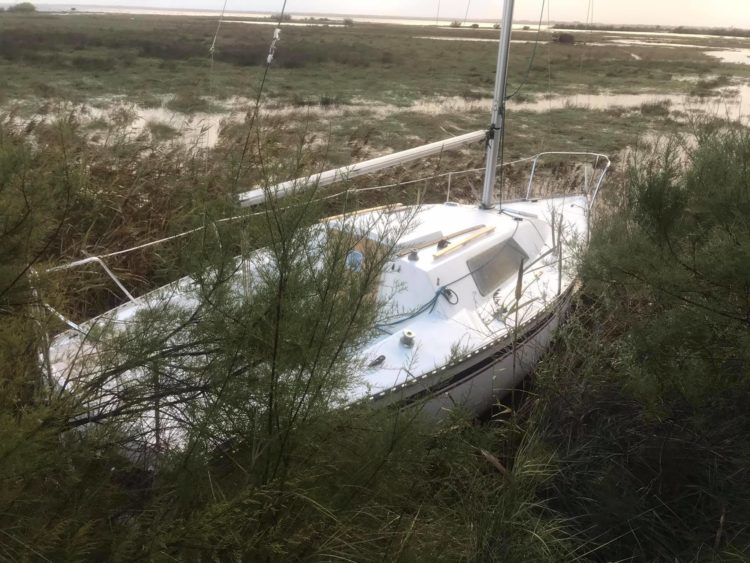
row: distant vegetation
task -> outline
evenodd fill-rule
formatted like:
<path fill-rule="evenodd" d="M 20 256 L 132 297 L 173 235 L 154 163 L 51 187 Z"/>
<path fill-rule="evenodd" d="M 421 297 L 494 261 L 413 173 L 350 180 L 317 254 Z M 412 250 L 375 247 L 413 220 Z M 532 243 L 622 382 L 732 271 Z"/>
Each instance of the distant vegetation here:
<path fill-rule="evenodd" d="M 690 90 L 690 95 L 699 97 L 712 96 L 717 94 L 717 89 L 726 87 L 732 84 L 732 80 L 730 76 L 724 75 L 723 74 L 712 77 L 702 78 L 698 80 Z"/>
<path fill-rule="evenodd" d="M 571 45 L 575 44 L 575 36 L 570 33 L 553 33 L 553 40 L 558 43 L 566 45 Z"/>
<path fill-rule="evenodd" d="M 37 11 L 35 5 L 29 2 L 23 2 L 16 4 L 12 5 L 7 8 L 7 12 L 20 13 L 32 13 Z"/>
<path fill-rule="evenodd" d="M 750 30 L 746 29 L 730 28 L 707 28 L 678 26 L 674 27 L 668 26 L 643 26 L 621 25 L 591 24 L 577 23 L 562 23 L 554 24 L 550 29 L 574 29 L 579 30 L 602 31 L 647 32 L 660 32 L 685 34 L 708 35 L 735 37 L 750 37 Z"/>
<path fill-rule="evenodd" d="M 293 15 L 285 12 L 283 15 L 280 13 L 273 14 L 269 17 L 273 20 L 278 21 L 280 20 L 283 21 L 288 22 L 293 20 Z"/>

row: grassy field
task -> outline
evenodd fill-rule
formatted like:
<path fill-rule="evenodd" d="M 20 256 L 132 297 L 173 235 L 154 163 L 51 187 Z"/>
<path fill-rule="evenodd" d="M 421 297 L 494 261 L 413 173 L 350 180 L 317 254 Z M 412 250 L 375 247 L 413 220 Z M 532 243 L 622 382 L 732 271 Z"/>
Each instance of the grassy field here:
<path fill-rule="evenodd" d="M 225 22 L 220 30 L 212 69 L 208 52 L 217 25 L 214 18 L 132 15 L 30 15 L 4 14 L 0 20 L 3 93 L 6 99 L 64 97 L 79 100 L 94 96 L 125 95 L 144 104 L 153 103 L 153 96 L 180 92 L 225 97 L 238 95 L 252 97 L 273 31 L 273 26 Z M 352 27 L 286 27 L 268 90 L 269 97 L 299 104 L 329 100 L 345 104 L 359 98 L 404 105 L 427 95 L 489 96 L 494 79 L 496 44 L 485 42 L 460 42 L 438 41 L 421 37 L 496 39 L 497 31 L 357 24 Z M 699 49 L 673 49 L 654 46 L 586 46 L 583 42 L 599 44 L 611 37 L 603 33 L 579 32 L 576 45 L 553 44 L 543 45 L 532 67 L 525 94 L 547 93 L 550 83 L 554 94 L 604 90 L 616 92 L 688 92 L 690 83 L 676 84 L 674 79 L 684 75 L 716 74 L 718 63 Z M 510 87 L 519 83 L 534 45 L 519 42 L 513 46 L 510 67 Z M 695 39 L 701 47 L 714 49 L 737 45 L 743 40 Z M 533 31 L 515 31 L 514 39 L 532 41 L 537 34 Z M 730 73 L 748 77 L 746 69 L 732 67 Z M 543 32 L 541 39 L 546 42 L 551 35 Z"/>
<path fill-rule="evenodd" d="M 90 108 L 88 127 L 102 136 L 123 105 L 137 114 L 151 111 L 151 121 L 143 127 L 155 135 L 177 137 L 191 116 L 217 131 L 214 137 L 232 144 L 232 133 L 241 135 L 242 120 L 256 94 L 274 27 L 235 20 L 222 23 L 213 60 L 208 53 L 218 23 L 212 18 L 143 15 L 27 14 L 0 14 L 0 71 L 5 78 L 0 88 L 0 106 L 26 119 Z M 289 139 L 307 136 L 315 160 L 337 165 L 486 126 L 493 83 L 496 49 L 496 30 L 460 29 L 354 23 L 351 27 L 286 27 L 264 90 L 264 104 L 272 127 L 286 129 Z M 544 32 L 533 63 L 529 65 L 536 31 L 515 31 L 510 62 L 510 92 L 519 85 L 529 71 L 523 88 L 510 103 L 508 158 L 540 150 L 582 148 L 614 153 L 643 135 L 685 130 L 680 108 L 644 102 L 621 109 L 613 96 L 610 108 L 586 109 L 586 97 L 597 94 L 694 95 L 707 99 L 750 78 L 750 66 L 722 64 L 704 52 L 744 45 L 744 39 L 690 38 L 696 48 L 677 48 L 656 44 L 622 45 L 605 32 L 576 31 L 574 46 L 550 41 L 552 34 Z M 525 102 L 578 95 L 573 104 L 542 113 Z M 221 118 L 229 118 L 230 127 L 220 127 Z M 485 41 L 444 41 L 438 38 Z"/>

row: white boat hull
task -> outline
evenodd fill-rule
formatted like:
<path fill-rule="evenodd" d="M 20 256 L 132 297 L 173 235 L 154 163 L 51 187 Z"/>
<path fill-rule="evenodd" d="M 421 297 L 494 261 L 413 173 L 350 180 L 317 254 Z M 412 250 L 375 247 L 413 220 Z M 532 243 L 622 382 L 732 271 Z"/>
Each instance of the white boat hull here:
<path fill-rule="evenodd" d="M 519 386 L 523 379 L 530 375 L 551 344 L 557 329 L 570 312 L 575 287 L 571 286 L 556 302 L 523 325 L 515 338 L 508 336 L 499 339 L 450 365 L 444 366 L 411 383 L 368 398 L 378 407 L 399 407 L 412 406 L 420 409 L 422 413 L 434 420 L 443 420 L 456 410 L 475 416 L 480 416 L 490 410 L 497 401 Z"/>

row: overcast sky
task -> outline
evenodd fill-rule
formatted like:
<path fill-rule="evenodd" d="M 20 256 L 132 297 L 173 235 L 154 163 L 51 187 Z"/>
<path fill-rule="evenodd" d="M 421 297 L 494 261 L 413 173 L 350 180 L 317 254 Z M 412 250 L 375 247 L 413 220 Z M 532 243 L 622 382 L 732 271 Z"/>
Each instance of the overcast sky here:
<path fill-rule="evenodd" d="M 606 23 L 712 26 L 750 28 L 750 0 L 594 0 L 594 22 Z M 287 11 L 292 12 L 384 15 L 407 17 L 435 17 L 439 0 L 288 0 Z M 463 18 L 469 4 L 469 19 L 484 19 L 499 18 L 501 0 L 440 0 L 441 18 Z M 84 4 L 150 7 L 166 9 L 199 9 L 220 10 L 224 0 L 75 0 L 71 3 Z M 589 0 L 549 0 L 551 20 L 585 21 Z M 228 0 L 227 9 L 233 11 L 279 12 L 283 0 Z M 516 0 L 515 20 L 538 18 L 541 0 Z M 39 4 L 72 4 L 63 0 L 40 0 Z"/>

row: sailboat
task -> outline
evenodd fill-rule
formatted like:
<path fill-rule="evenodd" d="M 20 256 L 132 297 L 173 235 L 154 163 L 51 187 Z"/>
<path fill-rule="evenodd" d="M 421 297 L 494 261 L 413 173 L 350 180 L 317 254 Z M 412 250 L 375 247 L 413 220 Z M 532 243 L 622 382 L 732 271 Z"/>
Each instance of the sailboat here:
<path fill-rule="evenodd" d="M 240 204 L 247 206 L 311 187 L 318 188 L 465 145 L 484 143 L 485 161 L 482 199 L 476 204 L 387 205 L 328 218 L 327 229 L 355 233 L 360 242 L 352 246 L 346 261 L 355 270 L 379 251 L 378 242 L 395 231 L 399 234 L 379 279 L 379 298 L 388 303 L 388 314 L 375 326 L 374 336 L 359 349 L 357 382 L 346 392 L 345 405 L 363 402 L 379 407 L 412 406 L 439 420 L 457 407 L 475 415 L 484 412 L 528 375 L 552 341 L 555 331 L 568 314 L 576 288 L 575 253 L 588 241 L 593 205 L 610 164 L 607 156 L 594 153 L 544 153 L 531 157 L 524 198 L 496 202 L 494 194 L 504 131 L 508 56 L 514 0 L 505 0 L 491 119 L 488 129 L 265 188 L 257 188 L 238 195 Z M 102 261 L 101 265 L 129 297 L 128 302 L 80 325 L 67 321 L 69 329 L 51 339 L 47 360 L 53 380 L 71 387 L 84 373 L 80 365 L 96 356 L 95 345 L 87 341 L 98 326 L 123 326 L 142 310 L 166 299 L 190 307 L 190 278 L 184 278 L 139 298 L 132 297 Z M 538 166 L 546 157 L 579 156 L 592 163 L 577 193 L 536 195 Z M 262 250 L 245 260 L 242 269 L 253 272 L 254 261 L 263 261 Z M 408 218 L 413 228 L 398 230 Z"/>

